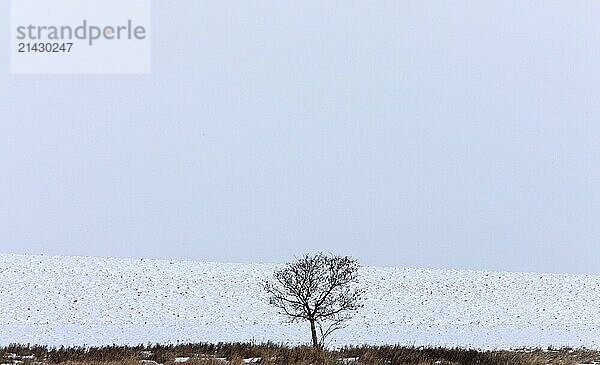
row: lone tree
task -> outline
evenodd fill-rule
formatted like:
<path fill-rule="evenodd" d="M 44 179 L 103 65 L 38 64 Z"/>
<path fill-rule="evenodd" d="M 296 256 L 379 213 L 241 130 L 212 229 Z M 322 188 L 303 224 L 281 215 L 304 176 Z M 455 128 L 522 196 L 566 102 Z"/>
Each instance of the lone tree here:
<path fill-rule="evenodd" d="M 349 257 L 335 256 L 329 256 L 322 254 L 307 255 L 291 263 L 286 264 L 284 268 L 275 272 L 272 280 L 264 281 L 264 289 L 268 293 L 270 304 L 279 309 L 280 314 L 287 316 L 291 322 L 306 321 L 310 323 L 313 348 L 322 348 L 327 337 L 334 331 L 345 327 L 346 323 L 358 309 L 362 307 L 361 300 L 364 290 L 358 287 L 358 271 L 360 266 L 357 261 Z M 320 339 L 316 331 L 320 332 Z"/>

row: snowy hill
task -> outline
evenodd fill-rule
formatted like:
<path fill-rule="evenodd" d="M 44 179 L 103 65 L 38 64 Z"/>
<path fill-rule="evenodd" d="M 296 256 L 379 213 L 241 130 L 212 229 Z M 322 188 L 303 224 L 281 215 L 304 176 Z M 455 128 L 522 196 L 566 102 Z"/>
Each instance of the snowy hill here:
<path fill-rule="evenodd" d="M 10 255 L 0 255 L 0 345 L 18 342 L 60 345 L 134 344 L 152 342 L 276 341 L 295 344 L 309 341 L 306 325 L 286 324 L 267 304 L 259 285 L 260 280 L 271 275 L 277 265 L 265 264 L 224 264 L 174 261 Z M 335 334 L 332 345 L 372 343 L 385 344 L 466 346 L 481 348 L 506 348 L 540 346 L 576 346 L 597 347 L 600 343 L 600 276 L 380 268 L 363 268 L 363 278 L 368 290 L 365 306 L 348 328 Z"/>

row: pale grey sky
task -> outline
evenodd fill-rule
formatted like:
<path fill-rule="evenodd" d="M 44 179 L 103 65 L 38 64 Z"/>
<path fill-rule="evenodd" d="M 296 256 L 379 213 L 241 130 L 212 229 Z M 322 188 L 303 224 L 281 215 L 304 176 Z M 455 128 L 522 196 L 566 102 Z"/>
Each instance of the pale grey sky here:
<path fill-rule="evenodd" d="M 592 1 L 261 1 L 156 0 L 153 4 L 153 73 L 148 76 L 56 76 L 10 75 L 8 46 L 0 48 L 0 252 L 165 258 L 242 262 L 285 261 L 308 250 L 351 254 L 367 265 L 600 273 L 600 3 Z M 9 1 L 0 2 L 0 38 L 8 40 Z"/>

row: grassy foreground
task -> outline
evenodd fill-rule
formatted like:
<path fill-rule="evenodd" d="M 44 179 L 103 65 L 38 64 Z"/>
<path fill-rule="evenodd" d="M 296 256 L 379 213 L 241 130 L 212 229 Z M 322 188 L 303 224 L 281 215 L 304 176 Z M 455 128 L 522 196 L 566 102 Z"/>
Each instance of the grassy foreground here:
<path fill-rule="evenodd" d="M 0 349 L 0 364 L 40 365 L 45 364 L 89 365 L 154 365 L 158 364 L 199 365 L 236 365 L 253 364 L 276 365 L 360 365 L 364 364 L 399 365 L 422 365 L 481 364 L 490 365 L 533 364 L 537 365 L 558 364 L 570 365 L 587 364 L 600 364 L 600 352 L 582 349 L 564 349 L 497 351 L 481 351 L 462 349 L 434 348 L 421 348 L 394 346 L 373 346 L 351 347 L 333 351 L 315 351 L 308 347 L 291 347 L 269 343 L 259 345 L 239 343 L 204 344 L 91 347 L 83 348 L 50 348 L 42 346 L 12 345 Z"/>

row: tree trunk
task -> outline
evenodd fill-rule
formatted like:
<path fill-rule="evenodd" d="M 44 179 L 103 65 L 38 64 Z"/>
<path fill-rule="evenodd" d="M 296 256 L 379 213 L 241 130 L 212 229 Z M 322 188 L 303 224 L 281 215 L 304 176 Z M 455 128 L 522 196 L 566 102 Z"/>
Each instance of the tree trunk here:
<path fill-rule="evenodd" d="M 319 348 L 319 346 L 316 329 L 315 322 L 315 320 L 313 319 L 309 319 L 311 327 L 311 331 L 313 347 L 315 348 Z"/>

